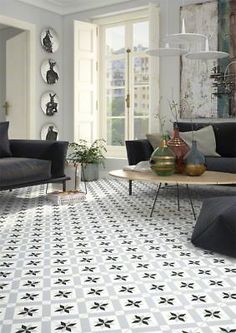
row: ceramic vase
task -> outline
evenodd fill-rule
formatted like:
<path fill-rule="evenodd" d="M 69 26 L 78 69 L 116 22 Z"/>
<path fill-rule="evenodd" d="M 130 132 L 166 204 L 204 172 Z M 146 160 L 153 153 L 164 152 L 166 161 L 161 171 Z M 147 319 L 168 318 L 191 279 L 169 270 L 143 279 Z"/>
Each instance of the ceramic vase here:
<path fill-rule="evenodd" d="M 197 143 L 194 139 L 192 142 L 192 146 L 189 152 L 186 154 L 185 159 L 185 173 L 190 176 L 199 176 L 204 173 L 206 169 L 205 162 L 205 158 L 203 154 L 197 149 Z"/>
<path fill-rule="evenodd" d="M 150 166 L 153 172 L 154 172 L 158 175 L 163 176 L 172 175 L 175 171 L 175 156 L 171 149 L 167 146 L 167 144 L 168 136 L 163 136 L 159 147 L 156 148 L 152 154 L 150 160 Z"/>
<path fill-rule="evenodd" d="M 180 136 L 178 127 L 175 126 L 174 129 L 173 133 L 173 137 L 169 140 L 168 140 L 167 144 L 176 156 L 176 162 L 175 160 L 176 166 L 176 173 L 184 173 L 185 169 L 185 166 L 184 157 L 190 149 L 188 145 L 186 143 Z"/>

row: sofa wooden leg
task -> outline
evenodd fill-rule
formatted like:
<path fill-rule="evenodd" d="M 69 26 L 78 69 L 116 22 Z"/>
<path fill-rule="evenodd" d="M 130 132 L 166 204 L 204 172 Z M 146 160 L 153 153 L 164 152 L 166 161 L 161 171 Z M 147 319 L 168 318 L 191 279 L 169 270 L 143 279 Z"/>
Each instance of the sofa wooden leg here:
<path fill-rule="evenodd" d="M 129 195 L 132 195 L 132 180 L 129 180 Z"/>

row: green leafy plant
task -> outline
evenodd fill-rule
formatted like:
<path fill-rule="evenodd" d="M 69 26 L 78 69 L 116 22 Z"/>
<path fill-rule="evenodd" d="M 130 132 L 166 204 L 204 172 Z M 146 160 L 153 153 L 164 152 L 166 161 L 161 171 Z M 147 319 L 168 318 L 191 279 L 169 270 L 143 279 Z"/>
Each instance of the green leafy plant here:
<path fill-rule="evenodd" d="M 67 158 L 67 160 L 72 160 L 82 164 L 95 163 L 95 164 L 104 163 L 105 156 L 104 155 L 107 150 L 106 149 L 106 141 L 103 139 L 98 139 L 94 141 L 91 145 L 85 140 L 80 139 L 77 143 L 70 143 L 69 146 L 69 150 Z"/>

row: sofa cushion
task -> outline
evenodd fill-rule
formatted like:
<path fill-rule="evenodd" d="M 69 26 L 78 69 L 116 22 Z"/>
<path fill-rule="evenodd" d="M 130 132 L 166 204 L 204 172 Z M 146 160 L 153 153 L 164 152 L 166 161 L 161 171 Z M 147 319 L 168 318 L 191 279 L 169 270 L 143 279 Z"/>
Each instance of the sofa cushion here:
<path fill-rule="evenodd" d="M 45 160 L 34 159 L 26 158 L 7 157 L 0 160 L 0 186 L 5 186 L 22 184 L 40 181 L 47 180 L 51 178 L 51 161 Z"/>
<path fill-rule="evenodd" d="M 206 164 L 207 170 L 212 171 L 216 171 L 230 173 L 236 173 L 236 157 L 220 157 L 206 156 Z"/>
<path fill-rule="evenodd" d="M 223 157 L 236 157 L 236 124 L 235 120 L 230 122 L 214 122 L 210 123 L 202 122 L 177 122 L 180 132 L 191 131 L 192 129 L 197 130 L 206 126 L 211 125 L 212 125 L 214 130 L 216 142 L 216 150 L 218 154 Z"/>
<path fill-rule="evenodd" d="M 146 137 L 147 139 L 150 143 L 154 150 L 158 147 L 159 147 L 161 141 L 162 135 L 159 133 L 154 133 L 152 134 L 146 134 Z"/>
<path fill-rule="evenodd" d="M 197 142 L 197 147 L 200 152 L 206 156 L 220 156 L 216 151 L 216 143 L 214 131 L 212 126 L 207 126 L 205 127 L 200 129 L 196 131 L 184 132 L 180 132 L 180 136 L 191 148 L 191 144 L 192 140 L 196 140 Z"/>
<path fill-rule="evenodd" d="M 215 123 L 213 127 L 214 127 L 214 130 L 216 139 L 217 151 L 221 156 L 226 157 L 236 157 L 236 122 L 223 122 L 221 123 Z"/>
<path fill-rule="evenodd" d="M 4 157 L 8 157 L 12 156 L 10 149 L 10 146 L 8 138 L 8 132 L 9 122 L 0 122 L 0 158 Z"/>

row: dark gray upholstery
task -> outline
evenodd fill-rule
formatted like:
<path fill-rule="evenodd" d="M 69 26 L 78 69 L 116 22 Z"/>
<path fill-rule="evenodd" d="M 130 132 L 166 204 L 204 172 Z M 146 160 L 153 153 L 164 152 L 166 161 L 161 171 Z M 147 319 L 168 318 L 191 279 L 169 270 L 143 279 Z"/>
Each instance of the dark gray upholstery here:
<path fill-rule="evenodd" d="M 236 196 L 227 196 L 225 197 L 221 197 L 209 199 L 206 199 L 203 203 L 200 214 L 197 220 L 192 236 L 191 240 L 193 244 L 197 246 L 205 249 L 210 250 L 227 255 L 231 256 L 236 257 Z"/>
<path fill-rule="evenodd" d="M 216 141 L 216 151 L 222 156 L 218 157 L 207 156 L 206 159 L 207 170 L 212 171 L 218 171 L 223 172 L 236 173 L 236 122 L 211 123 L 199 122 L 194 123 L 188 122 L 177 122 L 180 132 L 191 131 L 192 129 L 197 130 L 206 126 L 212 125 L 214 130 Z M 148 140 L 144 139 L 142 140 L 134 140 L 126 141 L 126 145 L 127 155 L 129 165 L 133 165 L 145 160 L 149 160 L 153 149 Z"/>
<path fill-rule="evenodd" d="M 177 122 L 178 127 L 180 131 L 184 132 L 186 131 L 197 130 L 209 125 L 212 125 L 214 130 L 216 141 L 216 150 L 220 157 L 206 156 L 206 162 L 207 170 L 212 171 L 227 172 L 232 173 L 236 173 L 236 122 L 219 122 L 215 123 L 197 122 L 194 123 L 190 122 Z M 134 165 L 141 161 L 145 161 L 149 160 L 152 153 L 153 149 L 151 145 L 147 139 L 140 140 L 132 140 L 126 141 L 126 145 L 127 157 L 129 165 Z M 129 194 L 133 193 L 132 192 L 132 182 L 130 179 L 129 184 Z"/>
<path fill-rule="evenodd" d="M 223 157 L 236 157 L 236 122 L 215 122 L 215 123 L 197 122 L 193 123 L 189 122 L 177 122 L 178 127 L 180 131 L 180 132 L 184 132 L 193 130 L 197 130 L 209 125 L 212 125 L 215 134 L 216 144 L 216 150 L 218 154 Z"/>
<path fill-rule="evenodd" d="M 34 158 L 39 159 L 50 160 L 52 164 L 51 165 L 52 169 L 51 171 L 53 178 L 65 177 L 64 171 L 66 155 L 68 146 L 68 142 L 64 141 L 56 141 L 34 140 L 10 140 L 10 148 L 14 157 L 23 157 Z"/>
<path fill-rule="evenodd" d="M 0 158 L 0 190 L 4 190 L 27 186 L 49 183 L 63 183 L 63 190 L 65 190 L 66 180 L 71 179 L 66 176 L 64 171 L 68 142 L 64 141 L 25 140 L 9 140 L 10 144 L 10 149 L 12 153 L 12 158 Z"/>
<path fill-rule="evenodd" d="M 36 182 L 42 180 L 47 180 L 51 178 L 51 161 L 27 158 L 6 157 L 8 158 L 2 158 L 0 162 L 0 184 L 5 187 L 9 182 L 9 178 L 12 185 L 23 184 L 29 182 Z"/>
<path fill-rule="evenodd" d="M 0 122 L 0 158 L 5 157 L 13 156 L 12 155 L 10 149 L 10 147 L 8 137 L 8 132 L 9 122 Z"/>
<path fill-rule="evenodd" d="M 236 173 L 236 157 L 219 157 L 207 156 L 205 157 L 206 161 L 207 170 L 214 171 L 224 172 L 231 173 Z"/>
<path fill-rule="evenodd" d="M 144 139 L 140 140 L 130 140 L 125 142 L 126 144 L 126 148 L 129 165 L 134 165 L 140 162 L 141 161 L 149 160 L 150 157 L 153 151 L 153 149 L 151 145 L 148 140 Z"/>

